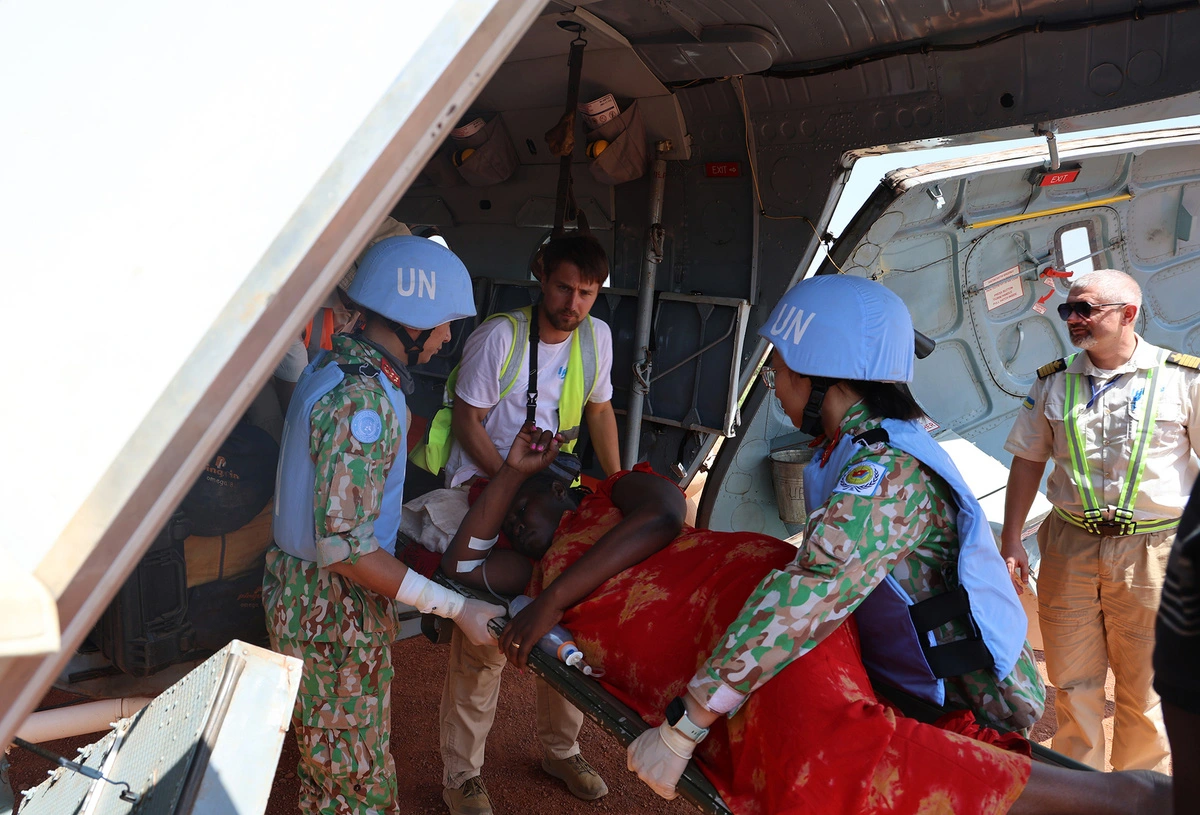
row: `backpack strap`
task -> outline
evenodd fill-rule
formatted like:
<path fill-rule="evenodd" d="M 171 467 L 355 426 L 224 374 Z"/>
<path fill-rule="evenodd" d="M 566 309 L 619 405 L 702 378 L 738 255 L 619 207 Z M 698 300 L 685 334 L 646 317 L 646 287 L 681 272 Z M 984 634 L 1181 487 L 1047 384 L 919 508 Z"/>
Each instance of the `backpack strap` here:
<path fill-rule="evenodd" d="M 379 369 L 366 363 L 361 363 L 357 364 L 339 364 L 338 367 L 342 370 L 345 375 L 350 376 L 376 377 L 379 373 Z"/>

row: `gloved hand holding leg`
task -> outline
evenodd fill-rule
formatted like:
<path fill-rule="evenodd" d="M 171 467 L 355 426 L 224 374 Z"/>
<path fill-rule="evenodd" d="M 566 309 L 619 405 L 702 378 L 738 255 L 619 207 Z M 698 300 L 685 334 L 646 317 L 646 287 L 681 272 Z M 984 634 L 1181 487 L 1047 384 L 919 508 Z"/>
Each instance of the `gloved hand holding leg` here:
<path fill-rule="evenodd" d="M 682 734 L 668 723 L 664 723 L 657 728 L 645 731 L 629 745 L 627 752 L 627 768 L 634 772 L 658 795 L 668 800 L 677 797 L 676 786 L 698 744 Z"/>

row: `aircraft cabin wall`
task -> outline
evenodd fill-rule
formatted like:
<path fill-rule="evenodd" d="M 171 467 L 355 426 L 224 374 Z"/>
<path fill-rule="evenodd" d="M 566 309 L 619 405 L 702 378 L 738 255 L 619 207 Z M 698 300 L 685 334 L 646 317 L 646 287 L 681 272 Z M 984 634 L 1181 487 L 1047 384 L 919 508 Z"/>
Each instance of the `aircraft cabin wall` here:
<path fill-rule="evenodd" d="M 841 157 L 849 150 L 881 145 L 930 146 L 949 137 L 997 138 L 1029 134 L 1038 122 L 1061 121 L 1065 129 L 1087 127 L 1086 115 L 1129 106 L 1129 120 L 1139 117 L 1135 106 L 1200 90 L 1200 77 L 1188 56 L 1200 42 L 1200 14 L 1187 13 L 1009 38 L 974 49 L 894 56 L 812 75 L 751 76 L 679 83 L 672 89 L 689 141 L 689 158 L 668 160 L 664 204 L 665 245 L 655 285 L 656 291 L 746 300 L 749 305 L 739 363 L 742 384 L 763 352 L 755 333 L 776 301 L 815 254 L 815 231 L 824 229 L 835 203 L 829 194 L 849 176 Z M 547 161 L 545 142 L 513 136 L 520 166 L 506 182 L 486 187 L 429 183 L 412 187 L 395 209 L 396 218 L 411 223 L 437 225 L 477 278 L 526 281 L 528 260 L 549 231 L 558 166 Z M 640 278 L 648 225 L 649 175 L 609 188 L 591 179 L 581 149 L 586 140 L 580 129 L 574 167 L 575 195 L 612 259 L 612 288 L 633 290 Z M 651 416 L 642 424 L 641 457 L 661 473 L 684 472 L 716 433 L 688 431 L 699 424 L 692 415 L 659 423 Z M 613 306 L 615 408 L 621 411 L 628 399 L 634 312 Z M 530 111 L 486 109 L 478 103 L 464 119 L 501 115 L 533 134 L 549 129 L 562 108 L 546 110 L 544 122 L 532 122 Z M 614 23 L 631 42 L 655 32 L 654 10 Z M 458 349 L 457 342 L 435 366 L 431 382 L 448 371 Z M 667 342 L 670 326 L 658 321 L 653 342 L 658 350 Z M 735 163 L 737 172 L 714 176 L 711 164 Z M 759 399 L 743 405 L 741 421 L 748 423 Z M 737 438 L 728 440 L 722 456 L 737 456 Z M 600 1 L 587 8 L 602 18 L 609 3 Z M 691 391 L 694 376 L 672 386 Z M 717 481 L 727 465 L 717 461 Z M 747 160 L 749 140 L 755 166 Z M 623 108 L 633 100 L 617 97 Z"/>

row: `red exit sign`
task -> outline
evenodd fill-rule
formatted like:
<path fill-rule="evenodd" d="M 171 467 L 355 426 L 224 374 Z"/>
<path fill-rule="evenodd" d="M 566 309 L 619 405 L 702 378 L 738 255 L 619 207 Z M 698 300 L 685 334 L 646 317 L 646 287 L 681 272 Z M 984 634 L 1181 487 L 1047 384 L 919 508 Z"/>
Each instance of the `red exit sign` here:
<path fill-rule="evenodd" d="M 1039 183 L 1041 187 L 1065 184 L 1069 184 L 1075 182 L 1080 172 L 1079 168 L 1067 170 L 1056 172 L 1050 172 L 1043 175 Z"/>
<path fill-rule="evenodd" d="M 732 162 L 710 162 L 706 163 L 705 168 L 706 176 L 712 178 L 733 178 L 740 177 L 740 166 L 738 162 L 730 161 Z"/>

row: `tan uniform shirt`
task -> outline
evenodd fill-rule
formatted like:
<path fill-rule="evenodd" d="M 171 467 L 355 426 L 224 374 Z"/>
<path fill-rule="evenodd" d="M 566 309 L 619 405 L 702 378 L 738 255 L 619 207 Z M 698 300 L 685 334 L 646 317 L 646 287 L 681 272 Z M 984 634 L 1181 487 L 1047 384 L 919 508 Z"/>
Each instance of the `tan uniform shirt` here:
<path fill-rule="evenodd" d="M 1098 392 L 1092 404 L 1079 416 L 1095 495 L 1107 507 L 1106 518 L 1110 518 L 1129 476 L 1128 464 L 1145 415 L 1147 379 L 1144 372 L 1157 365 L 1162 350 L 1139 337 L 1131 359 L 1111 372 L 1096 368 L 1086 352 L 1080 351 L 1066 369 L 1037 380 L 1023 403 L 1004 448 L 1015 455 L 1035 462 L 1055 461 L 1047 486 L 1047 497 L 1054 506 L 1082 515 L 1084 507 L 1074 480 L 1064 421 L 1067 374 L 1091 376 L 1091 389 L 1085 379 L 1082 395 Z M 1157 520 L 1180 517 L 1200 468 L 1200 371 L 1172 364 L 1164 364 L 1158 374 L 1158 411 L 1134 508 L 1134 520 Z M 1100 392 L 1112 377 L 1120 377 L 1114 384 Z"/>

